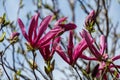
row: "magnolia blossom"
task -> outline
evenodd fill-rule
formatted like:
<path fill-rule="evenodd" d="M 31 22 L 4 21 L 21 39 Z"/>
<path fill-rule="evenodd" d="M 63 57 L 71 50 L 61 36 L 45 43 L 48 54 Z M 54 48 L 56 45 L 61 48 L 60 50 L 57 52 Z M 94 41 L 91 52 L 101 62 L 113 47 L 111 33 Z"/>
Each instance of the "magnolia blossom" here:
<path fill-rule="evenodd" d="M 18 18 L 18 22 L 23 35 L 28 42 L 29 45 L 30 43 L 30 46 L 34 47 L 32 48 L 37 48 L 44 45 L 45 43 L 46 45 L 48 41 L 44 40 L 43 41 L 44 37 L 46 37 L 45 35 L 43 38 L 42 36 L 45 31 L 47 28 L 50 21 L 52 20 L 52 16 L 48 16 L 43 19 L 38 28 L 38 23 L 39 13 L 37 14 L 32 17 L 30 25 L 28 31 L 28 35 L 27 33 L 24 25 L 20 18 Z M 48 35 L 48 36 L 52 36 L 53 35 Z M 53 37 L 50 37 L 49 41 L 51 38 Z M 46 42 L 43 44 L 41 43 Z M 42 42 L 41 40 L 42 38 Z"/>
<path fill-rule="evenodd" d="M 84 29 L 82 33 L 80 33 L 82 37 L 83 38 L 84 38 L 91 52 L 94 56 L 95 57 L 88 57 L 84 55 L 84 54 L 79 57 L 87 60 L 94 60 L 99 62 L 99 65 L 98 70 L 99 70 L 97 74 L 97 77 L 99 77 L 101 73 L 102 74 L 104 71 L 112 73 L 113 75 L 115 71 L 116 72 L 116 77 L 119 77 L 119 73 L 118 72 L 117 73 L 115 69 L 120 68 L 120 65 L 113 64 L 115 63 L 113 62 L 119 59 L 120 59 L 120 55 L 112 57 L 113 58 L 109 58 L 108 54 L 104 52 L 106 51 L 105 50 L 107 47 L 105 39 L 105 36 L 103 35 L 101 35 L 100 40 L 100 47 L 98 50 L 94 45 L 94 44 L 90 42 L 91 40 L 94 41 L 90 34 L 85 30 Z M 107 80 L 106 79 L 108 78 L 106 76 L 108 75 L 104 74 L 103 79 Z M 107 67 L 108 70 L 106 70 Z"/>
<path fill-rule="evenodd" d="M 83 38 L 84 38 L 91 52 L 95 57 L 96 58 L 98 59 L 96 60 L 100 60 L 104 57 L 101 57 L 104 55 L 105 48 L 106 49 L 105 36 L 103 35 L 101 35 L 100 40 L 100 49 L 99 50 L 95 47 L 93 43 L 91 43 L 91 41 L 95 41 L 94 40 L 89 33 L 85 30 L 84 30 L 80 33 L 82 37 Z M 105 59 L 106 58 L 104 58 L 104 59 Z"/>
<path fill-rule="evenodd" d="M 82 54 L 83 50 L 85 50 L 87 47 L 87 43 L 86 45 L 85 39 L 82 39 L 75 48 L 73 42 L 73 31 L 70 31 L 68 44 L 67 48 L 67 52 L 65 53 L 60 45 L 57 45 L 57 47 L 55 49 L 58 54 L 62 57 L 64 61 L 73 66 L 76 62 L 80 55 Z"/>
<path fill-rule="evenodd" d="M 27 44 L 30 48 L 34 49 L 33 48 L 37 49 L 35 48 L 39 49 L 38 48 L 46 46 L 50 44 L 51 39 L 52 39 L 58 36 L 64 32 L 69 30 L 77 28 L 76 27 L 76 25 L 72 23 L 65 24 L 61 24 L 65 19 L 66 21 L 66 18 L 62 18 L 56 22 L 56 24 L 54 28 L 52 29 L 47 33 L 43 36 L 43 35 L 49 24 L 52 19 L 52 16 L 50 15 L 44 18 L 38 27 L 38 23 L 39 13 L 35 15 L 32 17 L 32 18 L 28 32 L 28 35 L 27 33 L 24 25 L 20 18 L 18 20 L 19 25 L 23 35 L 28 42 Z"/>

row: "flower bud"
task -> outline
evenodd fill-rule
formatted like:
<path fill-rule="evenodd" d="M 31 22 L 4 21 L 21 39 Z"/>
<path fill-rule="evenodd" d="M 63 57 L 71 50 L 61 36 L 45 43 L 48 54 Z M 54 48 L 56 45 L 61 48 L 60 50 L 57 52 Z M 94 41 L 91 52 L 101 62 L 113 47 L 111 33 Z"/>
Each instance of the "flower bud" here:
<path fill-rule="evenodd" d="M 9 43 L 14 43 L 18 41 L 18 36 L 21 34 L 17 32 L 13 32 L 10 36 L 10 38 L 8 40 L 11 42 Z"/>
<path fill-rule="evenodd" d="M 94 30 L 93 26 L 95 22 L 96 16 L 94 15 L 96 15 L 94 10 L 92 10 L 87 17 L 85 21 L 85 25 L 86 29 L 90 32 L 93 32 Z"/>
<path fill-rule="evenodd" d="M 17 32 L 13 32 L 10 36 L 10 39 L 14 39 L 15 37 L 20 35 L 21 34 Z"/>

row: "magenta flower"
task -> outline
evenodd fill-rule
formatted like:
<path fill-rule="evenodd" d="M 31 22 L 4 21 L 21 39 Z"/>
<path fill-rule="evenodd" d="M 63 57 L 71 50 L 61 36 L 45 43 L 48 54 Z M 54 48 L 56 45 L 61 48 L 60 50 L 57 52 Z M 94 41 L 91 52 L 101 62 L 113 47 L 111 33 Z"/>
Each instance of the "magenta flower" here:
<path fill-rule="evenodd" d="M 55 23 L 55 24 L 53 29 L 48 32 L 45 36 L 46 37 L 44 37 L 39 41 L 42 42 L 41 45 L 45 44 L 47 42 L 49 42 L 49 43 L 43 46 L 41 47 L 43 47 L 50 44 L 51 37 L 52 39 L 53 37 L 53 39 L 59 36 L 65 32 L 66 31 L 72 30 L 76 28 L 76 25 L 73 23 L 63 24 L 63 22 L 68 18 L 64 17 L 60 19 Z M 43 41 L 44 41 L 44 42 L 43 43 Z"/>
<path fill-rule="evenodd" d="M 99 50 L 95 47 L 93 43 L 91 43 L 91 41 L 95 41 L 94 40 L 89 33 L 85 30 L 83 30 L 82 33 L 80 33 L 82 37 L 83 38 L 84 38 L 90 50 L 95 57 L 96 58 L 99 60 L 100 60 L 104 57 L 102 57 L 104 54 L 105 49 L 106 49 L 105 36 L 103 35 L 101 35 L 100 40 L 100 50 Z M 106 59 L 105 57 L 104 59 Z"/>
<path fill-rule="evenodd" d="M 120 74 L 115 70 L 113 70 L 118 68 L 119 70 L 120 66 L 120 65 L 118 65 L 114 64 L 114 61 L 120 59 L 120 55 L 112 57 L 113 58 L 109 58 L 108 54 L 107 54 L 104 52 L 107 47 L 106 45 L 105 36 L 103 35 L 101 35 L 100 40 L 100 49 L 99 50 L 95 47 L 93 43 L 90 42 L 91 40 L 94 41 L 92 37 L 91 36 L 87 31 L 83 30 L 83 33 L 82 31 L 81 35 L 85 40 L 91 52 L 94 56 L 95 57 L 88 57 L 83 54 L 80 56 L 82 58 L 88 60 L 94 60 L 99 62 L 99 69 L 97 70 L 99 70 L 97 74 L 97 76 L 100 76 L 101 73 L 102 75 L 105 70 L 106 72 L 104 75 L 103 79 L 107 80 L 105 79 L 107 79 L 106 75 L 107 77 L 106 73 L 108 72 L 114 75 L 114 73 L 115 71 L 117 75 L 115 76 L 120 77 L 118 75 Z M 109 70 L 106 70 L 106 67 L 108 69 L 109 67 Z"/>
<path fill-rule="evenodd" d="M 38 28 L 38 23 L 39 13 L 33 16 L 29 27 L 28 34 L 27 33 L 24 25 L 20 18 L 18 20 L 19 25 L 23 35 L 30 45 L 31 46 L 34 48 L 37 48 L 46 44 L 47 44 L 48 41 L 45 40 L 41 41 L 41 38 L 46 29 L 47 29 L 48 25 L 52 18 L 52 16 L 48 16 L 43 19 Z M 45 43 L 42 45 L 41 45 L 44 41 Z M 46 37 L 45 35 L 42 39 L 45 37 Z M 52 35 L 47 35 L 50 36 Z"/>
<path fill-rule="evenodd" d="M 52 16 L 48 16 L 43 19 L 38 28 L 38 20 L 39 14 L 37 14 L 32 17 L 32 18 L 28 32 L 28 35 L 27 33 L 24 25 L 22 21 L 20 20 L 22 19 L 18 19 L 18 22 L 23 35 L 28 42 L 28 45 L 33 48 L 37 48 L 38 49 L 39 47 L 43 47 L 49 44 L 50 40 L 54 38 L 65 31 L 72 29 L 75 29 L 76 27 L 76 25 L 71 23 L 70 25 L 70 23 L 68 24 L 59 25 L 60 23 L 64 21 L 65 20 L 58 20 L 57 22 L 58 24 L 51 30 L 46 34 L 43 36 L 44 33 L 48 26 L 48 25 L 52 19 Z"/>
<path fill-rule="evenodd" d="M 87 47 L 87 43 L 86 45 L 85 39 L 82 39 L 76 47 L 74 47 L 73 40 L 73 33 L 74 32 L 70 31 L 68 44 L 67 48 L 67 52 L 65 53 L 60 45 L 57 45 L 57 47 L 55 49 L 58 54 L 62 57 L 64 61 L 73 66 L 76 62 L 80 55 L 82 54 L 83 50 L 85 50 Z"/>

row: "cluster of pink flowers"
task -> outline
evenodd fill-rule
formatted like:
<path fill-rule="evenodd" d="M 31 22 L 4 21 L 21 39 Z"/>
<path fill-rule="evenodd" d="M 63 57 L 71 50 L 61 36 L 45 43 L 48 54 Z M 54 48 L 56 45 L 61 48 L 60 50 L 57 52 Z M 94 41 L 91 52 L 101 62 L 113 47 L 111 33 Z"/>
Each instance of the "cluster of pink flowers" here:
<path fill-rule="evenodd" d="M 55 52 L 59 54 L 63 60 L 69 64 L 69 65 L 74 66 L 74 65 L 78 59 L 79 58 L 80 58 L 91 61 L 95 61 L 99 63 L 98 70 L 97 74 L 96 75 L 97 77 L 101 76 L 98 74 L 101 74 L 108 66 L 109 70 L 106 70 L 106 72 L 108 71 L 112 73 L 114 73 L 115 69 L 120 67 L 119 65 L 115 65 L 113 62 L 116 60 L 120 59 L 120 55 L 110 58 L 109 56 L 105 51 L 107 47 L 106 40 L 104 35 L 101 35 L 100 40 L 100 46 L 98 50 L 95 45 L 95 40 L 94 40 L 89 32 L 89 29 L 88 31 L 84 29 L 80 33 L 80 34 L 82 38 L 80 42 L 75 46 L 74 47 L 73 40 L 73 31 L 77 26 L 73 23 L 69 23 L 65 24 L 64 21 L 66 21 L 67 18 L 65 17 L 58 20 L 54 25 L 53 29 L 52 29 L 45 34 L 44 33 L 52 19 L 52 16 L 50 15 L 44 18 L 38 27 L 38 23 L 39 13 L 38 13 L 32 17 L 32 18 L 28 32 L 28 35 L 27 33 L 24 25 L 20 18 L 19 20 L 18 18 L 18 22 L 23 35 L 27 41 L 27 42 L 32 48 L 34 50 L 38 49 L 43 57 L 45 61 L 48 61 L 52 59 L 53 55 Z M 60 44 L 61 38 L 60 36 L 67 31 L 69 31 L 69 38 L 67 47 L 67 51 L 66 52 L 62 49 L 62 45 Z M 88 16 L 85 21 L 85 26 L 88 26 L 92 23 L 92 25 L 95 19 L 95 14 L 94 9 Z M 89 48 L 93 56 L 91 57 L 86 56 L 83 52 L 83 51 L 87 49 L 85 48 Z M 107 74 L 105 74 L 104 77 L 105 80 L 107 75 Z M 118 76 L 119 74 L 117 73 L 117 77 Z M 87 27 L 88 30 L 89 27 Z"/>

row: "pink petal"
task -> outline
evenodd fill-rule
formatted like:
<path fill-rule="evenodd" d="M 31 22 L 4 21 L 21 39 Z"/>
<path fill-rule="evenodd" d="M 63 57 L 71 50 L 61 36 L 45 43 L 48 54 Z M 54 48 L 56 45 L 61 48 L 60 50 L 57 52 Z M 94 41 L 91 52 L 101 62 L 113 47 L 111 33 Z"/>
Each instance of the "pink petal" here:
<path fill-rule="evenodd" d="M 91 36 L 90 35 L 87 31 L 83 30 L 83 32 L 81 34 L 84 39 L 85 37 L 85 39 L 90 50 L 95 57 L 99 59 L 101 56 L 100 52 L 98 51 L 92 43 L 92 41 L 93 41 Z"/>
<path fill-rule="evenodd" d="M 83 50 L 84 50 L 88 47 L 87 46 L 85 39 L 82 39 L 76 47 L 75 46 L 73 58 L 75 62 L 79 57 L 80 55 L 81 57 Z"/>
<path fill-rule="evenodd" d="M 57 46 L 56 48 L 56 52 L 60 55 L 63 60 L 69 64 L 70 64 L 70 60 L 69 59 L 62 50 L 60 46 Z"/>
<path fill-rule="evenodd" d="M 101 35 L 100 40 L 100 53 L 103 54 L 106 47 L 105 38 L 105 36 L 103 35 Z"/>
<path fill-rule="evenodd" d="M 99 51 L 98 51 L 94 45 L 93 44 L 91 49 L 90 49 L 93 54 L 96 58 L 100 59 L 102 56 Z"/>
<path fill-rule="evenodd" d="M 103 70 L 105 68 L 106 64 L 104 61 L 100 63 L 99 70 Z"/>
<path fill-rule="evenodd" d="M 53 29 L 51 30 L 46 34 L 45 35 L 41 40 L 39 40 L 37 44 L 40 46 L 43 46 L 48 43 L 51 39 L 55 38 L 55 36 L 59 33 L 60 29 Z"/>
<path fill-rule="evenodd" d="M 70 23 L 66 24 L 61 24 L 57 25 L 65 29 L 65 31 L 67 31 L 75 29 L 77 26 L 73 23 Z"/>
<path fill-rule="evenodd" d="M 38 41 L 41 37 L 43 33 L 44 33 L 47 28 L 49 23 L 52 19 L 52 16 L 48 16 L 44 18 L 41 23 L 38 29 L 38 35 L 36 39 L 35 38 L 35 42 L 39 42 Z"/>
<path fill-rule="evenodd" d="M 114 56 L 112 59 L 112 61 L 114 61 L 120 59 L 120 55 L 116 55 L 118 56 Z"/>
<path fill-rule="evenodd" d="M 28 34 L 30 41 L 31 43 L 32 41 L 33 33 L 35 29 L 36 25 L 35 16 L 37 15 L 33 16 L 31 21 L 29 29 Z"/>
<path fill-rule="evenodd" d="M 45 48 L 39 48 L 39 51 L 44 59 L 46 60 L 47 56 L 46 58 Z"/>
<path fill-rule="evenodd" d="M 55 26 L 57 26 L 63 22 L 66 21 L 67 17 L 62 17 L 64 18 L 60 18 L 54 25 Z"/>
<path fill-rule="evenodd" d="M 39 50 L 43 56 L 44 60 L 48 61 L 50 57 L 49 56 L 51 53 L 49 49 L 50 47 L 50 45 L 46 46 L 42 48 L 39 49 Z"/>
<path fill-rule="evenodd" d="M 18 19 L 18 23 L 22 32 L 23 35 L 27 41 L 29 41 L 28 34 L 27 36 L 26 30 L 23 23 L 19 17 Z"/>
<path fill-rule="evenodd" d="M 52 43 L 52 47 L 51 54 L 48 56 L 53 56 L 53 55 L 55 51 L 55 49 L 58 45 L 61 39 L 62 38 L 59 37 L 55 38 L 55 39 Z"/>
<path fill-rule="evenodd" d="M 53 48 L 57 47 L 57 46 L 61 39 L 61 37 L 59 37 L 55 38 L 55 40 L 53 42 Z"/>
<path fill-rule="evenodd" d="M 35 16 L 35 22 L 36 22 L 35 26 L 34 30 L 35 28 L 34 33 L 34 40 L 37 36 L 37 31 L 38 23 L 38 19 L 40 15 L 40 13 L 37 13 Z"/>
<path fill-rule="evenodd" d="M 81 57 L 80 58 L 87 60 L 98 60 L 94 57 L 89 57 L 83 54 L 79 56 Z"/>
<path fill-rule="evenodd" d="M 74 49 L 73 42 L 73 31 L 71 29 L 69 36 L 68 47 L 67 46 L 68 50 L 67 48 L 68 52 L 68 55 L 71 61 L 73 58 L 72 56 L 73 52 L 73 47 Z"/>

